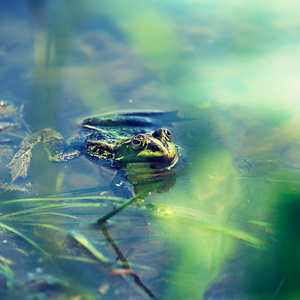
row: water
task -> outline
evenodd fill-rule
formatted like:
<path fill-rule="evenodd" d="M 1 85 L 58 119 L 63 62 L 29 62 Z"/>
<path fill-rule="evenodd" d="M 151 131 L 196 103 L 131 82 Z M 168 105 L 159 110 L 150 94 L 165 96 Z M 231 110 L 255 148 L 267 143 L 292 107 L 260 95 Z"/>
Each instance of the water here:
<path fill-rule="evenodd" d="M 16 134 L 1 133 L 1 151 L 1 239 L 0 260 L 1 296 L 12 299 L 24 294 L 49 299 L 53 297 L 113 298 L 162 299 L 297 299 L 299 295 L 299 222 L 297 218 L 299 209 L 299 94 L 299 32 L 298 3 L 291 0 L 283 3 L 234 1 L 170 1 L 145 3 L 136 1 L 101 2 L 90 1 L 52 1 L 2 2 L 1 7 L 0 55 L 1 67 L 0 97 L 24 107 L 22 115 L 27 127 L 19 120 Z M 49 163 L 41 146 L 33 150 L 32 164 L 27 179 L 19 179 L 11 186 L 9 170 L 5 168 L 26 132 L 51 127 L 69 138 L 77 129 L 79 120 L 91 115 L 123 110 L 128 111 L 147 110 L 177 111 L 181 120 L 170 125 L 174 142 L 180 146 L 183 156 L 166 185 L 148 193 L 144 203 L 132 204 L 113 217 L 106 227 L 98 228 L 91 225 L 126 201 L 112 194 L 110 185 L 115 175 L 82 158 L 63 164 Z M 16 122 L 15 117 L 4 121 Z"/>

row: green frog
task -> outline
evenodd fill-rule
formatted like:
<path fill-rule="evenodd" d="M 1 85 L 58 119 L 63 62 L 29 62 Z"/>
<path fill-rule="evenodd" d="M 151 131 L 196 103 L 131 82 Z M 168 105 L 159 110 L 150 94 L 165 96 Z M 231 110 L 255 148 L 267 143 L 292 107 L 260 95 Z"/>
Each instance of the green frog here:
<path fill-rule="evenodd" d="M 68 139 L 66 141 L 61 134 L 52 129 L 43 129 L 25 138 L 17 152 L 7 167 L 11 169 L 12 183 L 19 177 L 26 177 L 30 164 L 32 148 L 41 141 L 50 162 L 67 162 L 83 155 L 94 162 L 108 168 L 113 168 L 129 173 L 157 173 L 162 171 L 171 169 L 177 162 L 179 158 L 179 147 L 172 143 L 172 136 L 170 130 L 163 127 L 159 127 L 164 120 L 166 116 L 170 117 L 174 116 L 178 119 L 175 112 L 166 113 L 158 112 L 138 112 L 134 113 L 124 113 L 88 118 L 82 121 L 78 132 Z"/>

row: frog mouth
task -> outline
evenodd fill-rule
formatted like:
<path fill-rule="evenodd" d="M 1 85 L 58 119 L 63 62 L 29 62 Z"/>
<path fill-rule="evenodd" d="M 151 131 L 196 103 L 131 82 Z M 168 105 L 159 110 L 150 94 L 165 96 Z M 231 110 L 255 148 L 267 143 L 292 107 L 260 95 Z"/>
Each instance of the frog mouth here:
<path fill-rule="evenodd" d="M 166 143 L 166 145 L 159 140 L 148 140 L 145 144 L 144 149 L 140 152 L 131 156 L 122 157 L 118 161 L 124 170 L 128 173 L 147 173 L 149 172 L 153 173 L 171 169 L 177 162 L 180 156 L 178 148 L 175 144 L 171 143 Z"/>
<path fill-rule="evenodd" d="M 131 172 L 136 172 L 143 173 L 159 171 L 172 168 L 176 164 L 178 160 L 180 155 L 177 146 L 171 142 L 166 141 L 164 138 L 157 138 L 146 136 L 139 135 L 130 141 L 129 145 L 132 150 L 128 152 L 120 152 L 121 155 L 117 156 L 114 163 L 115 165 L 119 165 L 119 167 Z"/>
<path fill-rule="evenodd" d="M 178 161 L 180 156 L 177 148 L 174 144 L 175 149 L 174 153 L 170 151 L 165 148 L 161 148 L 159 145 L 155 144 L 155 148 L 154 148 L 150 150 L 149 148 L 148 151 L 148 156 L 146 153 L 142 158 L 141 156 L 139 161 L 132 162 L 132 165 L 134 165 L 133 169 L 130 170 L 131 172 L 136 173 L 159 172 L 163 170 L 170 170 Z M 156 151 L 152 152 L 153 149 Z"/>
<path fill-rule="evenodd" d="M 179 156 L 177 147 L 173 144 L 171 143 L 167 143 L 166 141 L 158 139 L 154 139 L 156 140 L 148 140 L 148 142 L 145 148 L 142 152 L 138 154 L 138 157 L 143 158 L 143 160 L 154 163 L 161 163 L 174 165 L 177 162 Z M 173 164 L 173 160 L 174 161 L 176 162 Z"/>

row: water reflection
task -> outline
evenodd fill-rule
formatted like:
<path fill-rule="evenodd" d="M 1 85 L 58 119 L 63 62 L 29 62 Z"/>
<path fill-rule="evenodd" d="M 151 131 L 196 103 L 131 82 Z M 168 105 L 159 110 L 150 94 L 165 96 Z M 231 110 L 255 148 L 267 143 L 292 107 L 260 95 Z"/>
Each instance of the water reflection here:
<path fill-rule="evenodd" d="M 174 114 L 169 121 L 161 120 L 164 126 L 172 125 L 173 142 L 181 146 L 185 171 L 172 170 L 153 176 L 125 175 L 137 194 L 147 193 L 146 202 L 135 202 L 113 216 L 109 234 L 127 261 L 156 298 L 184 299 L 217 298 L 260 298 L 297 297 L 299 293 L 296 278 L 298 225 L 295 217 L 299 192 L 299 109 L 297 104 L 300 92 L 297 80 L 299 76 L 299 31 L 298 4 L 292 0 L 283 3 L 234 1 L 167 1 L 163 2 L 113 1 L 64 1 L 10 1 L 2 4 L 0 21 L 1 99 L 11 99 L 19 108 L 23 102 L 26 127 L 12 127 L 20 121 L 7 119 L 1 123 L 1 186 L 10 186 L 6 166 L 21 139 L 10 134 L 17 130 L 20 136 L 49 127 L 69 137 L 77 128 L 76 119 L 111 111 L 177 111 L 186 121 L 175 122 Z M 11 294 L 16 281 L 24 280 L 24 287 L 30 279 L 56 272 L 42 260 L 51 257 L 60 267 L 63 275 L 53 275 L 80 287 L 74 291 L 65 290 L 62 294 L 74 297 L 92 294 L 110 298 L 118 295 L 144 297 L 144 292 L 135 290 L 119 276 L 107 278 L 102 262 L 91 260 L 91 253 L 96 250 L 113 260 L 117 257 L 99 231 L 89 226 L 123 205 L 124 198 L 109 193 L 114 174 L 99 174 L 98 166 L 86 160 L 77 159 L 74 163 L 56 165 L 48 162 L 41 148 L 35 148 L 31 177 L 35 197 L 46 193 L 48 197 L 17 199 L 23 197 L 15 192 L 1 194 L 1 237 L 8 247 L 1 250 L 1 286 L 7 295 Z M 156 187 L 157 193 L 150 193 L 151 188 L 165 180 L 167 185 Z M 48 280 L 36 280 L 34 288 Z M 74 243 L 74 237 L 83 237 L 80 242 Z M 84 248 L 85 240 L 94 247 Z M 75 190 L 78 197 L 69 196 Z"/>

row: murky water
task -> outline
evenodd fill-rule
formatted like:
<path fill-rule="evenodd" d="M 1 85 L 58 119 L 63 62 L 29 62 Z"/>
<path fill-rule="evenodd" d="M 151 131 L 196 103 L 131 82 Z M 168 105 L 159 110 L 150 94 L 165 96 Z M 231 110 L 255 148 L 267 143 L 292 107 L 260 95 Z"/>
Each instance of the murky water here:
<path fill-rule="evenodd" d="M 0 294 L 3 299 L 25 296 L 45 299 L 78 299 L 209 299 L 297 299 L 299 295 L 299 188 L 299 104 L 299 36 L 298 5 L 295 1 L 251 3 L 244 1 L 170 1 L 145 3 L 137 1 L 100 2 L 90 1 L 11 1 L 2 3 L 0 13 L 0 49 L 1 75 L 0 98 L 12 101 L 16 110 L 9 114 L 0 112 L 1 181 L 0 254 Z M 166 181 L 163 187 L 146 179 L 134 188 L 146 202 L 136 201 L 111 218 L 105 226 L 95 226 L 96 221 L 127 201 L 112 190 L 111 183 L 116 175 L 81 157 L 67 163 L 57 164 L 49 163 L 41 145 L 34 149 L 28 176 L 12 182 L 7 165 L 26 134 L 45 128 L 53 128 L 67 138 L 79 129 L 80 120 L 86 117 L 116 111 L 177 111 L 175 118 L 167 121 L 175 144 L 179 145 L 183 156 L 171 173 L 155 182 Z M 128 179 L 133 184 L 137 178 Z"/>

